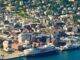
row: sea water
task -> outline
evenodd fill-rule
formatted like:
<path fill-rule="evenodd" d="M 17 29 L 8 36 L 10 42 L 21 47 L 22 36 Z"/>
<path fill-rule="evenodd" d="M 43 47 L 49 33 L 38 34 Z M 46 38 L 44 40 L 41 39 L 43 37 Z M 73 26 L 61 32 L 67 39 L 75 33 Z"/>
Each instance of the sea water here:
<path fill-rule="evenodd" d="M 38 56 L 32 57 L 22 57 L 11 59 L 9 60 L 80 60 L 80 50 L 69 50 L 71 51 L 67 51 L 59 52 L 54 54 L 54 53 L 51 55 Z"/>

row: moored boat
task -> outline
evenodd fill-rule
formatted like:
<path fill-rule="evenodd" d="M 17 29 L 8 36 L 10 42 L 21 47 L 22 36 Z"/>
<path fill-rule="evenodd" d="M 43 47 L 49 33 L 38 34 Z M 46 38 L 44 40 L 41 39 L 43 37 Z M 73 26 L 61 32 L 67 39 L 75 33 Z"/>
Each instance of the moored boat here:
<path fill-rule="evenodd" d="M 27 56 L 34 56 L 38 55 L 38 56 L 46 54 L 53 54 L 57 52 L 58 52 L 58 50 L 55 46 L 45 45 L 44 46 L 36 48 L 32 48 L 24 50 L 24 54 Z M 54 52 L 52 53 L 49 52 Z"/>

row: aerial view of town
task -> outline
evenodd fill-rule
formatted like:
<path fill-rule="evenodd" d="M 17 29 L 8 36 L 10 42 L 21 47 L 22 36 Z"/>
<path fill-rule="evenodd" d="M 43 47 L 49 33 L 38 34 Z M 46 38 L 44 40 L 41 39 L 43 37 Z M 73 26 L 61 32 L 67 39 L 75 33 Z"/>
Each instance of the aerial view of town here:
<path fill-rule="evenodd" d="M 0 0 L 0 60 L 80 60 L 80 0 Z"/>

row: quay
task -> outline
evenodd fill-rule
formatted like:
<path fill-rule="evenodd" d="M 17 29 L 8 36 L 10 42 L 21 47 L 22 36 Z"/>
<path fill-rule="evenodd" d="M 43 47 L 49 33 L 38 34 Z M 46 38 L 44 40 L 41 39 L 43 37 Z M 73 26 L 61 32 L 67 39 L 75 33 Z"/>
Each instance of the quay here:
<path fill-rule="evenodd" d="M 30 56 L 34 56 L 35 58 L 35 53 L 34 55 L 30 54 L 29 55 L 29 50 L 27 50 L 23 52 L 18 52 L 18 51 L 12 54 L 11 54 L 0 56 L 0 60 L 4 59 L 2 60 L 4 60 L 16 58 L 22 57 L 27 56 L 25 57 Z M 60 47 L 56 47 L 56 48 L 58 52 L 55 53 L 59 53 L 60 53 L 64 51 L 67 51 L 76 49 L 80 49 L 80 44 L 79 46 L 70 48 L 65 49 L 65 48 Z M 54 54 L 54 53 L 49 51 L 49 52 Z M 40 53 L 43 54 L 45 53 Z M 59 52 L 59 51 L 60 51 L 61 52 Z M 38 54 L 37 53 L 37 55 L 38 55 Z"/>

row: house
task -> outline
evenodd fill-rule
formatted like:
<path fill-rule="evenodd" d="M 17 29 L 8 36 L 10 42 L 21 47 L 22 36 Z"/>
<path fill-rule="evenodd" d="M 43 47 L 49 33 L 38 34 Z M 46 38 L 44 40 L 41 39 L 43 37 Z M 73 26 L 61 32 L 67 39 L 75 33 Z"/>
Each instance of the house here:
<path fill-rule="evenodd" d="M 26 40 L 31 41 L 32 39 L 33 33 L 22 33 L 18 35 L 18 39 L 19 43 L 21 43 Z"/>

